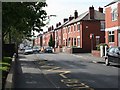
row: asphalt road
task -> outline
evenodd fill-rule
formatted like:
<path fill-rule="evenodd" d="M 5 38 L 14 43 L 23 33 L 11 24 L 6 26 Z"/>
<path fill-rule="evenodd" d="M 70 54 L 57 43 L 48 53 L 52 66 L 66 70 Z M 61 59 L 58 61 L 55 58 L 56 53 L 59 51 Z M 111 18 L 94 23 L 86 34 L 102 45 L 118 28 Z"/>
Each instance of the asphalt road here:
<path fill-rule="evenodd" d="M 58 81 L 60 81 L 66 85 L 68 87 L 80 87 L 80 85 L 78 84 L 82 83 L 86 88 L 88 87 L 96 90 L 98 88 L 108 88 L 113 90 L 113 88 L 118 88 L 119 86 L 119 77 L 118 79 L 119 71 L 118 73 L 119 67 L 115 66 L 117 65 L 105 66 L 105 64 L 103 63 L 96 63 L 92 62 L 90 58 L 86 59 L 85 59 L 82 57 L 78 57 L 74 55 L 70 54 L 36 54 L 37 58 L 43 60 L 47 60 L 45 65 L 49 66 L 52 65 L 54 66 L 53 69 L 44 69 L 40 68 L 44 71 L 43 72 L 47 74 L 52 73 L 52 75 L 54 75 L 54 73 L 57 73 L 57 75 L 62 77 L 62 79 Z M 51 78 L 51 81 L 54 83 L 56 83 L 56 79 L 53 78 L 48 75 L 48 78 Z M 75 81 L 79 83 L 75 84 Z M 39 66 L 41 66 L 40 64 Z"/>
<path fill-rule="evenodd" d="M 103 88 L 102 89 L 102 90 L 108 88 L 108 90 L 115 90 L 115 88 L 118 88 L 119 82 L 118 73 L 119 67 L 115 67 L 114 65 L 110 66 L 105 66 L 104 63 L 96 63 L 92 62 L 91 58 L 84 57 L 80 57 L 70 54 L 51 54 L 43 53 L 41 54 L 36 54 L 24 55 L 20 54 L 20 60 L 17 61 L 15 81 L 15 88 L 53 88 L 51 89 L 56 88 L 56 90 L 63 90 L 63 88 L 75 88 L 71 90 L 95 90 Z M 76 89 L 76 88 L 80 88 L 81 89 Z"/>

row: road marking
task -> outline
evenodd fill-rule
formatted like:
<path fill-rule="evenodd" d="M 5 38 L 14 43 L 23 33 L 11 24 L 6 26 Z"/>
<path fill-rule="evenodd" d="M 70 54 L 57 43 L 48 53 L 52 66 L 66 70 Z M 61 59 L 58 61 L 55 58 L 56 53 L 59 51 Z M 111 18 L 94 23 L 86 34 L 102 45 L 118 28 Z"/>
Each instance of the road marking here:
<path fill-rule="evenodd" d="M 46 71 L 51 71 L 56 70 L 61 68 L 59 67 L 55 67 Z"/>
<path fill-rule="evenodd" d="M 64 74 L 67 74 L 71 72 L 69 71 L 65 71 L 62 73 L 58 75 L 62 76 L 60 77 L 67 78 Z"/>
<path fill-rule="evenodd" d="M 63 79 L 60 81 L 64 83 L 65 84 L 67 84 L 65 85 L 71 88 L 73 88 L 73 90 L 76 89 L 74 90 L 79 89 L 84 89 L 84 88 L 88 90 L 93 90 L 95 89 L 91 88 L 87 85 L 83 83 L 82 83 L 77 79 Z"/>

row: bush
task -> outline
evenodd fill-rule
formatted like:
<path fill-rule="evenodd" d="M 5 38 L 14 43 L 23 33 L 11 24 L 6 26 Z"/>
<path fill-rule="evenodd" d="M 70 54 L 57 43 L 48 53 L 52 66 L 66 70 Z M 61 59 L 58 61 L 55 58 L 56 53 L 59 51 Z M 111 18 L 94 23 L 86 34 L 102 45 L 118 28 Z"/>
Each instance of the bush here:
<path fill-rule="evenodd" d="M 2 61 L 2 62 L 7 63 L 9 63 L 10 64 L 12 60 L 12 58 L 10 57 L 4 57 Z"/>
<path fill-rule="evenodd" d="M 2 71 L 2 88 L 4 88 L 5 82 L 10 69 L 10 65 L 12 61 L 12 58 L 10 57 L 3 57 L 2 63 L 1 61 L 0 64 L 0 71 Z"/>
<path fill-rule="evenodd" d="M 105 43 L 102 43 L 96 46 L 98 51 L 100 51 L 100 46 L 103 46 L 104 49 L 106 45 L 107 47 L 109 46 Z"/>

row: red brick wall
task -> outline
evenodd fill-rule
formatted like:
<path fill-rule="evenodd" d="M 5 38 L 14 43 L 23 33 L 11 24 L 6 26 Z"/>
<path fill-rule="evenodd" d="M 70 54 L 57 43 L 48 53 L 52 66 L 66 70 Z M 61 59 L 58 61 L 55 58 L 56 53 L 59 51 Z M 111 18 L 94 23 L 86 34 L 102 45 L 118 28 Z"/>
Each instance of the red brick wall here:
<path fill-rule="evenodd" d="M 105 41 L 105 32 L 104 31 L 100 31 L 101 26 L 100 25 L 100 21 L 83 21 L 82 26 L 83 24 L 82 29 L 82 33 L 83 37 L 82 35 L 82 41 L 83 49 L 87 51 L 87 50 L 90 51 L 91 51 L 91 43 L 90 34 L 93 33 L 94 35 L 93 43 L 92 46 L 93 44 L 93 49 L 96 49 L 96 36 L 100 36 L 100 43 L 104 43 Z M 85 27 L 88 26 L 88 28 Z"/>
<path fill-rule="evenodd" d="M 116 26 L 120 26 L 120 2 L 118 5 L 118 20 L 114 21 L 112 21 L 111 8 L 112 7 L 107 7 L 105 10 L 105 16 L 106 24 L 106 28 L 111 28 Z M 115 39 L 114 37 L 115 40 L 114 43 L 109 43 L 108 38 L 109 38 L 108 35 L 109 37 L 108 32 L 107 30 L 105 34 L 106 39 L 105 42 L 110 46 L 118 46 L 118 32 L 116 29 L 114 32 L 115 36 L 114 34 Z"/>
<path fill-rule="evenodd" d="M 112 10 L 111 7 L 109 7 L 105 9 L 105 16 L 106 24 L 106 28 L 109 28 L 113 27 L 118 26 L 118 20 L 114 21 L 112 21 L 112 17 L 111 10 Z"/>

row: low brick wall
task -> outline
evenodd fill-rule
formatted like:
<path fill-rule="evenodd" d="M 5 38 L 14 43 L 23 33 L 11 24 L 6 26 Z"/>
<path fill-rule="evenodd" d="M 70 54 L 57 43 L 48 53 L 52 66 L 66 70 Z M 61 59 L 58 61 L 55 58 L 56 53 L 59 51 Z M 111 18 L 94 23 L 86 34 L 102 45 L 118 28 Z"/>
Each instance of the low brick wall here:
<path fill-rule="evenodd" d="M 57 53 L 62 52 L 62 48 L 55 48 L 55 52 Z"/>
<path fill-rule="evenodd" d="M 5 88 L 5 90 L 7 89 L 12 90 L 13 87 L 14 89 L 14 81 L 15 69 L 15 64 L 16 58 L 16 54 L 14 54 L 12 60 L 11 67 L 6 79 Z"/>
<path fill-rule="evenodd" d="M 96 50 L 92 50 L 92 55 L 98 57 L 100 57 L 100 51 Z"/>

